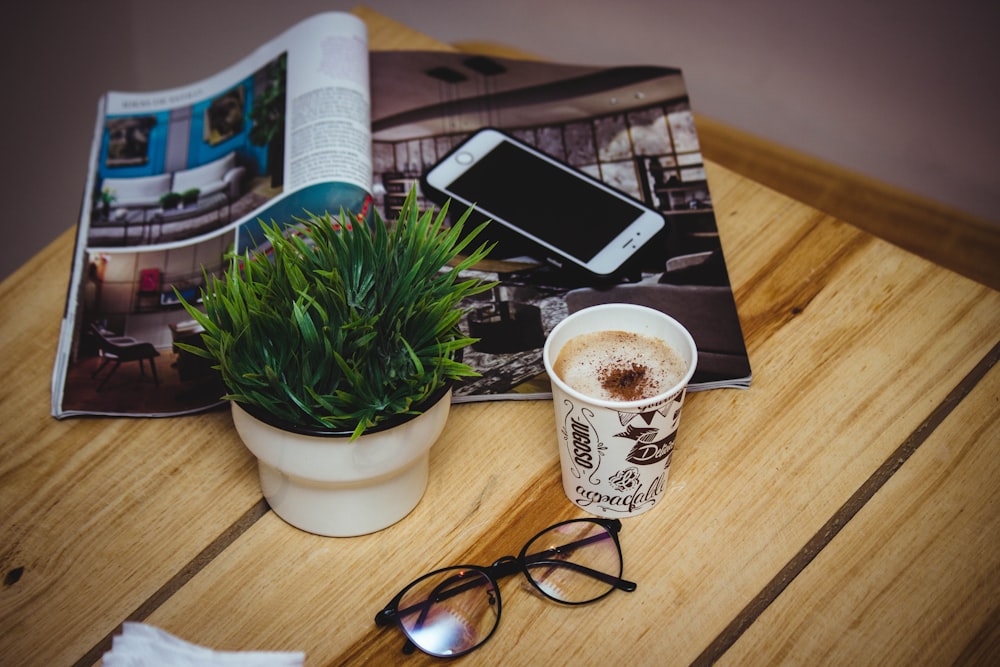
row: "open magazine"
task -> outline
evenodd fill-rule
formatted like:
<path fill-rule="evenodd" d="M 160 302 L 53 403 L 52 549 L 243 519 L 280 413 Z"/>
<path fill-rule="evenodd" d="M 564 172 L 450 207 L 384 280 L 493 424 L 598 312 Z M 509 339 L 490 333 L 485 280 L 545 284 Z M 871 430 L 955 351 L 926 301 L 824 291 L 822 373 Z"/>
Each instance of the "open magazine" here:
<path fill-rule="evenodd" d="M 596 280 L 553 263 L 528 239 L 494 223 L 484 232 L 498 247 L 475 272 L 499 285 L 467 304 L 461 327 L 478 340 L 462 357 L 480 374 L 455 389 L 454 402 L 552 396 L 541 358 L 545 334 L 570 312 L 601 302 L 622 301 L 648 305 L 669 313 L 689 328 L 699 347 L 699 363 L 690 390 L 750 386 L 751 371 L 726 268 L 685 85 L 680 70 L 657 67 L 595 67 L 516 60 L 448 52 L 368 51 L 365 23 L 349 13 L 323 13 L 302 22 L 224 71 L 187 87 L 147 93 L 110 92 L 100 99 L 52 385 L 52 414 L 58 418 L 78 415 L 169 416 L 220 406 L 224 388 L 212 364 L 177 347 L 177 342 L 198 344 L 200 331 L 174 294 L 196 303 L 207 275 L 222 275 L 230 257 L 262 242 L 261 220 L 293 226 L 304 211 L 370 215 L 375 211 L 391 222 L 409 189 L 417 187 L 422 210 L 443 203 L 424 180 L 429 171 L 476 131 L 493 127 L 662 214 L 666 225 L 611 279 Z M 466 208 L 453 202 L 449 211 L 458 214 Z"/>

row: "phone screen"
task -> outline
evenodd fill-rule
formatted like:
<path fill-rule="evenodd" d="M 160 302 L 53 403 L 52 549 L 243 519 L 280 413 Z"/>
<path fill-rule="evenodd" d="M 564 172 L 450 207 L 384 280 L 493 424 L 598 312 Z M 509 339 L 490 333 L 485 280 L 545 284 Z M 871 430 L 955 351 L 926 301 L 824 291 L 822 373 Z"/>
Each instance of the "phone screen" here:
<path fill-rule="evenodd" d="M 591 260 L 642 214 L 643 209 L 627 200 L 615 196 L 584 180 L 581 176 L 560 168 L 506 141 L 502 141 L 445 188 L 451 193 L 479 207 L 487 215 L 509 223 L 585 263 Z"/>

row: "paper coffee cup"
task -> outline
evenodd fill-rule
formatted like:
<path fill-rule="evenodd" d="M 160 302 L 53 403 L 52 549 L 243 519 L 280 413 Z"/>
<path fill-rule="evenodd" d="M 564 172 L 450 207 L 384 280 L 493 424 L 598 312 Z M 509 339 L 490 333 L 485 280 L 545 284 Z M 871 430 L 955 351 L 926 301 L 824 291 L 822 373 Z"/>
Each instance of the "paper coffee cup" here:
<path fill-rule="evenodd" d="M 657 310 L 640 305 L 613 303 L 590 307 L 572 314 L 559 323 L 547 337 L 543 351 L 544 364 L 551 383 L 564 491 L 570 501 L 589 513 L 604 517 L 628 517 L 640 514 L 654 507 L 664 493 L 687 386 L 697 366 L 697 348 L 689 332 L 673 318 Z M 568 385 L 555 370 L 557 359 L 569 341 L 580 335 L 604 331 L 623 331 L 657 339 L 674 350 L 686 366 L 674 384 L 658 387 L 655 395 L 634 400 L 612 400 L 590 396 Z"/>

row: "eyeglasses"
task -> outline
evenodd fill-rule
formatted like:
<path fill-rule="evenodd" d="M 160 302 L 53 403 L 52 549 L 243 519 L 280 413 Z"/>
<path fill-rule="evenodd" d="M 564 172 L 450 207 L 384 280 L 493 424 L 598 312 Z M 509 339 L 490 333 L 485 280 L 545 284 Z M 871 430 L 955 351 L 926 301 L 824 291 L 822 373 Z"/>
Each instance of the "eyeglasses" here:
<path fill-rule="evenodd" d="M 504 556 L 488 567 L 472 566 L 457 566 L 440 569 L 418 578 L 403 589 L 374 618 L 378 626 L 398 625 L 409 641 L 403 647 L 403 653 L 412 653 L 415 648 L 435 657 L 459 657 L 477 648 L 490 638 L 498 625 L 501 613 L 501 601 L 497 580 L 521 572 L 538 591 L 548 598 L 567 605 L 578 605 L 597 601 L 616 589 L 633 592 L 637 584 L 621 578 L 623 563 L 618 535 L 622 523 L 616 519 L 583 518 L 565 521 L 545 529 L 528 542 L 517 557 Z"/>

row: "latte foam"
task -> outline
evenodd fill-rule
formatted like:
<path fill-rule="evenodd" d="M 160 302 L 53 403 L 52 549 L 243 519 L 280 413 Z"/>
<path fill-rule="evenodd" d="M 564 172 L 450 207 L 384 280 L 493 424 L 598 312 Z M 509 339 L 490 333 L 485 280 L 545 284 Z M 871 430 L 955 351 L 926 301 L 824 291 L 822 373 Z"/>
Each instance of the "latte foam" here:
<path fill-rule="evenodd" d="M 682 380 L 687 370 L 686 363 L 674 349 L 658 338 L 625 331 L 599 331 L 575 336 L 562 348 L 553 367 L 560 379 L 576 391 L 593 398 L 614 401 L 632 401 L 654 397 L 667 391 Z"/>

